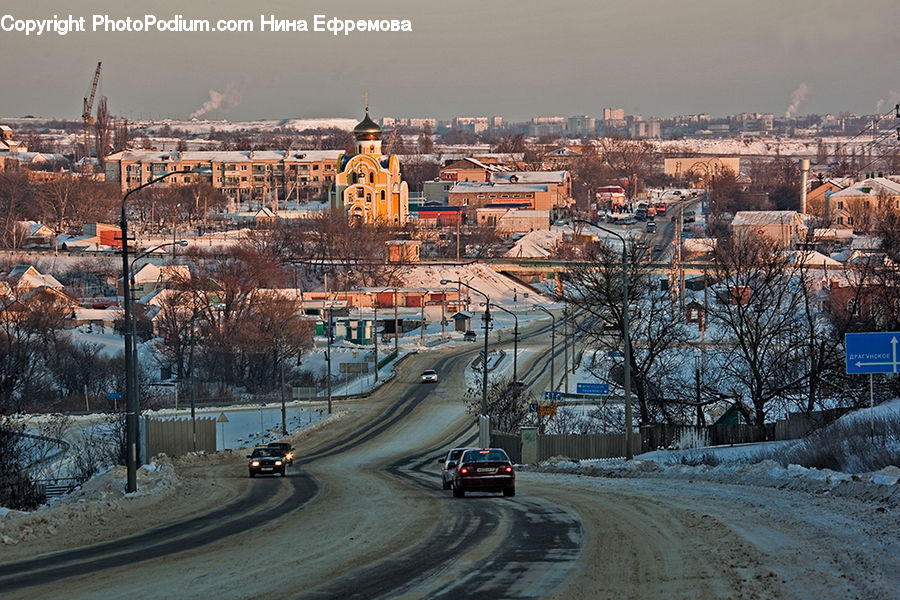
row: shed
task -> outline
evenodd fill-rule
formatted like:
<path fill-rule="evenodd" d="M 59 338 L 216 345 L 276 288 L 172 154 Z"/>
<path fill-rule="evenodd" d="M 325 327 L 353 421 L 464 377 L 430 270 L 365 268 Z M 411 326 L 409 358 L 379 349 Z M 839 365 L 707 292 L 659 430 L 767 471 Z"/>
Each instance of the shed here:
<path fill-rule="evenodd" d="M 454 322 L 454 330 L 464 332 L 471 329 L 472 314 L 464 311 L 460 311 L 451 316 Z"/>

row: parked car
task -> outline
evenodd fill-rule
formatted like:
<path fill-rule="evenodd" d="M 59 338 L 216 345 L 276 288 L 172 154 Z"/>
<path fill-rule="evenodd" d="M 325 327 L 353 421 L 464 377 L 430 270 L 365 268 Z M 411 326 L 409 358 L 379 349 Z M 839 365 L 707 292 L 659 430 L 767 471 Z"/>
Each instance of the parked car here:
<path fill-rule="evenodd" d="M 252 454 L 247 456 L 250 460 L 249 465 L 249 476 L 252 478 L 259 474 L 273 474 L 277 473 L 284 477 L 286 467 L 283 454 L 280 448 L 258 447 L 253 450 Z"/>
<path fill-rule="evenodd" d="M 477 335 L 473 330 L 469 330 L 464 333 L 464 340 L 467 341 L 471 341 L 473 342 L 477 340 Z"/>
<path fill-rule="evenodd" d="M 430 369 L 422 372 L 421 378 L 422 383 L 438 383 L 438 376 L 435 370 Z"/>
<path fill-rule="evenodd" d="M 293 465 L 294 453 L 295 449 L 291 445 L 290 443 L 284 442 L 272 442 L 266 445 L 269 448 L 275 448 L 280 449 L 282 453 L 285 461 L 287 465 L 291 466 Z"/>
<path fill-rule="evenodd" d="M 656 230 L 656 222 L 651 220 L 646 222 L 646 232 L 655 232 Z"/>
<path fill-rule="evenodd" d="M 469 449 L 462 453 L 452 478 L 453 496 L 460 498 L 468 491 L 502 492 L 504 496 L 515 496 L 515 472 L 512 464 L 506 452 L 500 448 L 487 448 L 485 449 Z"/>
<path fill-rule="evenodd" d="M 458 460 L 461 454 L 469 448 L 460 447 L 451 449 L 445 457 L 438 458 L 437 461 L 442 464 L 441 470 L 442 480 L 442 489 L 446 490 L 450 490 L 452 486 L 453 474 L 458 463 Z"/>

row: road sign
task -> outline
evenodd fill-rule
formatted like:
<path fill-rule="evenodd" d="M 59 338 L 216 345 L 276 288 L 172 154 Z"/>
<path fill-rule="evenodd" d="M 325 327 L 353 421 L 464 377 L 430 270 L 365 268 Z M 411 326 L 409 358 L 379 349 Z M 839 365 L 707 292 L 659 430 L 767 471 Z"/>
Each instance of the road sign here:
<path fill-rule="evenodd" d="M 122 398 L 122 393 L 115 392 L 113 393 L 108 393 L 107 396 L 108 400 L 121 400 Z"/>
<path fill-rule="evenodd" d="M 545 391 L 544 394 L 544 400 L 557 401 L 561 400 L 562 394 L 561 392 L 557 392 Z"/>
<path fill-rule="evenodd" d="M 529 412 L 532 413 L 537 413 L 538 411 L 538 404 L 536 403 L 530 403 L 529 406 Z"/>
<path fill-rule="evenodd" d="M 608 384 L 596 383 L 585 383 L 579 382 L 577 385 L 577 393 L 581 394 L 596 395 L 609 395 L 610 392 Z"/>
<path fill-rule="evenodd" d="M 897 373 L 900 362 L 898 358 L 898 345 L 900 345 L 900 332 L 872 332 L 868 333 L 849 333 L 845 335 L 846 365 L 846 372 L 850 374 Z"/>
<path fill-rule="evenodd" d="M 538 414 L 542 416 L 555 416 L 557 412 L 557 405 L 542 405 L 538 407 Z"/>
<path fill-rule="evenodd" d="M 216 421 L 218 423 L 224 423 L 229 422 L 229 420 L 225 414 L 224 412 L 221 412 Z"/>
<path fill-rule="evenodd" d="M 623 358 L 623 354 L 617 351 L 611 351 L 607 353 L 608 358 Z"/>

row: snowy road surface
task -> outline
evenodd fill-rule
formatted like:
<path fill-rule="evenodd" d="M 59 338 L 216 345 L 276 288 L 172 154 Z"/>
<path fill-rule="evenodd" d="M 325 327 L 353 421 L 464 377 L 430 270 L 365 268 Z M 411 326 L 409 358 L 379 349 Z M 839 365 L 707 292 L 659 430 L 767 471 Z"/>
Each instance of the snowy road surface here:
<path fill-rule="evenodd" d="M 834 496 L 810 491 L 657 477 L 616 479 L 550 473 L 520 472 L 516 498 L 474 494 L 458 500 L 441 489 L 436 459 L 451 445 L 473 443 L 472 418 L 463 412 L 463 370 L 473 351 L 465 357 L 450 352 L 410 357 L 399 368 L 397 377 L 369 399 L 350 402 L 348 414 L 294 438 L 300 462 L 283 478 L 248 479 L 243 454 L 228 453 L 179 461 L 180 485 L 170 493 L 110 503 L 108 513 L 75 513 L 65 523 L 34 524 L 32 535 L 17 545 L 3 545 L 0 585 L 4 598 L 157 598 L 549 598 L 553 599 L 624 598 L 892 598 L 900 587 L 900 545 L 897 540 L 900 509 L 884 500 Z M 442 377 L 436 386 L 418 383 L 423 368 L 436 368 Z M 87 544 L 129 535 L 143 536 L 91 547 Z M 37 563 L 34 558 L 55 551 L 62 553 Z"/>

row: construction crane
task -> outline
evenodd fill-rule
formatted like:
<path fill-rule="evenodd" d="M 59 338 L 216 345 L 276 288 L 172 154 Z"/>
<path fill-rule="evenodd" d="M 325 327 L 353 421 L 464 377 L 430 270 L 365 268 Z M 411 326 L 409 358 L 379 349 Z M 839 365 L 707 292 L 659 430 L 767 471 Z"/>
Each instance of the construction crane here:
<path fill-rule="evenodd" d="M 100 76 L 101 66 L 101 62 L 98 62 L 88 94 L 83 101 L 83 110 L 82 114 L 83 124 L 84 150 L 83 161 L 85 170 L 87 167 L 87 159 L 91 158 L 90 145 L 90 135 L 89 137 L 90 126 L 94 123 L 94 119 L 92 115 L 92 108 Z"/>

